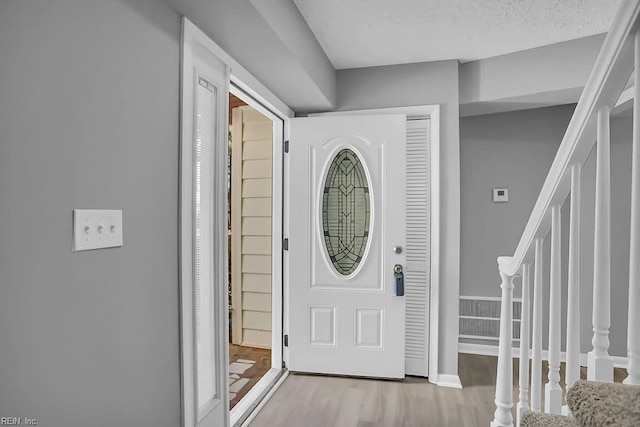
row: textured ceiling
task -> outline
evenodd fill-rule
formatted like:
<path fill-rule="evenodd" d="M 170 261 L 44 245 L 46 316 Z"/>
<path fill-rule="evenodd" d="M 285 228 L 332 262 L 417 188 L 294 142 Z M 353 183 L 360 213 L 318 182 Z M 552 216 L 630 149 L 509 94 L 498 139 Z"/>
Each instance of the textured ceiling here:
<path fill-rule="evenodd" d="M 607 32 L 620 0 L 293 0 L 336 69 L 453 59 L 466 62 Z"/>

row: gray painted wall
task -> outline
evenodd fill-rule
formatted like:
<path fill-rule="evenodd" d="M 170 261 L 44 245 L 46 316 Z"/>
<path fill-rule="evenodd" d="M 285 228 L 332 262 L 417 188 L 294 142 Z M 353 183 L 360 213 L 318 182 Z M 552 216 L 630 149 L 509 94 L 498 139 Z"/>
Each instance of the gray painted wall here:
<path fill-rule="evenodd" d="M 494 57 L 465 63 L 460 66 L 460 90 L 461 116 L 466 116 L 496 112 L 502 112 L 573 103 L 577 102 L 605 38 L 604 34 L 591 36 Z"/>
<path fill-rule="evenodd" d="M 320 91 L 325 96 L 327 104 L 334 105 L 336 101 L 336 79 L 335 70 L 326 55 L 322 47 L 309 27 L 293 0 L 250 0 L 252 4 L 261 15 L 265 21 L 297 60 L 311 78 Z M 272 59 L 267 57 L 263 62 Z"/>
<path fill-rule="evenodd" d="M 464 118 L 460 119 L 461 137 L 461 295 L 474 296 L 500 296 L 496 257 L 503 255 L 512 255 L 517 245 L 572 114 L 574 105 Z M 629 116 L 612 120 L 612 252 L 612 310 L 611 355 L 626 356 L 626 333 L 628 277 L 630 186 L 631 121 Z M 593 241 L 595 189 L 595 151 L 582 168 L 582 239 L 583 243 L 581 349 L 585 353 L 591 349 L 591 316 L 593 268 Z M 548 322 L 549 238 L 545 243 L 545 293 L 543 335 L 546 349 Z M 563 260 L 568 260 L 569 202 L 562 208 Z M 510 203 L 494 204 L 491 199 L 491 188 L 509 187 Z M 563 274 L 562 305 L 566 306 L 567 271 L 564 263 Z M 520 281 L 516 280 L 515 296 L 520 296 Z M 563 308 L 563 331 L 566 323 L 566 308 Z"/>
<path fill-rule="evenodd" d="M 180 379 L 178 335 L 178 192 L 179 16 L 163 3 L 155 0 L 3 0 L 0 4 L 0 338 L 0 416 L 35 417 L 42 427 L 138 426 L 173 427 L 180 425 Z M 72 253 L 72 208 L 122 208 L 124 217 L 124 248 Z"/>
<path fill-rule="evenodd" d="M 290 108 L 295 111 L 323 111 L 335 107 L 335 73 L 329 61 L 310 31 L 302 25 L 301 16 L 292 0 L 277 1 L 280 14 L 265 13 L 263 1 L 241 0 L 163 0 L 191 21 L 278 97 Z M 278 26 L 284 14 L 296 20 L 284 29 Z"/>
<path fill-rule="evenodd" d="M 477 295 L 500 296 L 499 286 L 487 293 L 487 283 L 499 284 L 496 256 L 513 254 L 532 210 L 573 112 L 574 106 L 562 106 L 525 111 L 460 118 L 461 170 L 461 295 Z M 492 188 L 509 188 L 510 203 L 492 203 Z"/>
<path fill-rule="evenodd" d="M 440 104 L 441 112 L 441 207 L 440 296 L 440 325 L 439 374 L 457 374 L 457 342 L 459 285 L 460 195 L 458 68 L 458 61 L 443 61 L 437 62 L 386 66 L 341 70 L 337 71 L 338 111 L 419 105 Z"/>
<path fill-rule="evenodd" d="M 298 114 L 334 110 L 341 96 L 337 91 L 337 76 L 341 71 L 336 72 L 292 0 L 241 0 L 213 1 L 191 0 L 163 0 L 180 13 L 185 15 L 293 110 Z M 460 66 L 460 114 L 466 116 L 525 109 L 576 102 L 585 83 L 603 39 L 603 34 L 466 63 Z M 436 68 L 433 63 L 408 65 L 403 69 Z M 430 91 L 439 90 L 431 86 Z"/>

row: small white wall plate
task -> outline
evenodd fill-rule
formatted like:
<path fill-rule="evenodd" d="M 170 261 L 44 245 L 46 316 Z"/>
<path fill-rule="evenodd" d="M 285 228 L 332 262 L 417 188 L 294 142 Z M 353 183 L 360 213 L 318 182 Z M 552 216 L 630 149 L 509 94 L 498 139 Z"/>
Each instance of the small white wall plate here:
<path fill-rule="evenodd" d="M 73 216 L 74 228 L 73 251 L 81 251 L 123 246 L 122 210 L 103 210 L 81 209 L 74 209 Z"/>
<path fill-rule="evenodd" d="M 496 203 L 501 203 L 508 202 L 509 198 L 508 189 L 504 188 L 494 188 L 493 191 L 493 202 Z"/>

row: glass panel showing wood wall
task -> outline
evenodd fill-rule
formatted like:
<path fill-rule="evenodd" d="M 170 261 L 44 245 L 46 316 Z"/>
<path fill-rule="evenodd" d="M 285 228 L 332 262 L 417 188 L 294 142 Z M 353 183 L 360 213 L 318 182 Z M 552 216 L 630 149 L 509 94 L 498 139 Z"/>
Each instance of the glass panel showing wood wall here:
<path fill-rule="evenodd" d="M 249 106 L 240 106 L 232 109 L 232 150 L 231 197 L 232 237 L 231 241 L 232 303 L 232 343 L 257 348 L 271 348 L 271 280 L 272 167 L 272 148 L 273 122 Z"/>

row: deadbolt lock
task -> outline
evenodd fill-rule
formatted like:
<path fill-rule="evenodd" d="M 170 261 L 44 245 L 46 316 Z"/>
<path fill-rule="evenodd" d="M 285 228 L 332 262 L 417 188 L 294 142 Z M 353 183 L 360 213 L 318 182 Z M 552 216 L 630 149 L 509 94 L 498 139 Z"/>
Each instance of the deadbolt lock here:
<path fill-rule="evenodd" d="M 398 296 L 404 296 L 404 278 L 403 269 L 402 265 L 398 264 L 397 263 L 394 267 L 395 290 L 395 295 Z"/>

